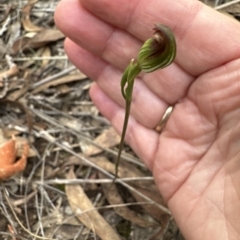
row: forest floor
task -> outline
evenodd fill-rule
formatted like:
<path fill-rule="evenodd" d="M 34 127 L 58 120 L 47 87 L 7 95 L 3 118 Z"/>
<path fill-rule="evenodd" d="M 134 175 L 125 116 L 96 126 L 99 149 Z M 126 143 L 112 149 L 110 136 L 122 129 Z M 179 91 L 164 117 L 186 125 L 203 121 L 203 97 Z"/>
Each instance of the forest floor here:
<path fill-rule="evenodd" d="M 140 240 L 182 240 L 183 238 L 164 203 L 155 185 L 151 174 L 132 151 L 129 146 L 125 145 L 121 163 L 119 167 L 119 181 L 107 192 L 115 173 L 115 163 L 120 137 L 93 104 L 88 94 L 92 82 L 86 75 L 75 68 L 69 61 L 63 49 L 64 36 L 56 27 L 54 21 L 54 12 L 59 0 L 2 0 L 0 4 L 0 116 L 0 150 L 13 138 L 17 148 L 17 156 L 13 156 L 15 147 L 8 149 L 6 160 L 0 159 L 0 168 L 5 170 L 8 165 L 13 166 L 4 179 L 0 172 L 0 226 L 0 238 L 12 240 L 33 239 L 67 239 Z M 209 1 L 204 2 L 236 19 L 240 19 L 240 2 L 223 8 L 221 1 Z M 12 162 L 12 157 L 24 162 L 24 157 L 27 157 L 27 165 L 23 172 L 18 173 L 19 169 Z M 29 146 L 29 152 L 28 156 L 23 152 Z M 231 0 L 224 2 L 230 4 Z"/>

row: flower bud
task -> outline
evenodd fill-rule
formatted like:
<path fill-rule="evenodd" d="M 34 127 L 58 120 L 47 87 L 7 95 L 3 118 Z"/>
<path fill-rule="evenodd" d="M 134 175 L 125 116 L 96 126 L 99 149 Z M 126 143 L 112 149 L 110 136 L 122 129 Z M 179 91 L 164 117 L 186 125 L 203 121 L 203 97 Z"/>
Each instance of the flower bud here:
<path fill-rule="evenodd" d="M 141 71 L 141 69 L 137 63 L 132 59 L 127 67 L 124 72 L 122 76 L 121 83 L 121 89 L 122 95 L 126 101 L 131 101 L 132 93 L 133 88 L 134 80 Z"/>
<path fill-rule="evenodd" d="M 138 55 L 137 63 L 141 69 L 145 72 L 151 72 L 156 70 L 162 68 L 166 67 L 172 63 L 175 58 L 176 54 L 176 43 L 174 35 L 172 31 L 167 27 L 163 25 L 159 24 L 155 25 L 153 37 L 147 40 L 146 41 L 143 45 Z"/>

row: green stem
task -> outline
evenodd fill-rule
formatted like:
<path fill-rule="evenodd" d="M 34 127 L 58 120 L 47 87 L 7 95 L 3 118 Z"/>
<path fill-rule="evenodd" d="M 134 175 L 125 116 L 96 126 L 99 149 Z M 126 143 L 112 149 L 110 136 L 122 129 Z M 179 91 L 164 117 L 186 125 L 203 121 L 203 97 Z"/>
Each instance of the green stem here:
<path fill-rule="evenodd" d="M 135 64 L 133 59 L 126 69 L 123 75 L 121 82 L 121 89 L 123 97 L 124 97 L 126 106 L 125 111 L 125 115 L 123 127 L 120 144 L 118 153 L 117 160 L 115 166 L 115 177 L 113 181 L 114 183 L 118 175 L 118 168 L 120 160 L 124 142 L 126 132 L 129 118 L 131 105 L 133 88 L 134 85 L 134 81 L 137 76 L 141 71 L 141 69 L 136 62 Z"/>
<path fill-rule="evenodd" d="M 130 114 L 131 102 L 126 102 L 126 106 L 125 113 L 124 122 L 122 132 L 121 139 L 120 143 L 119 148 L 117 159 L 115 166 L 115 178 L 119 177 L 118 176 L 118 168 L 120 160 L 123 147 L 124 143 L 125 136 L 128 124 L 129 116 Z"/>

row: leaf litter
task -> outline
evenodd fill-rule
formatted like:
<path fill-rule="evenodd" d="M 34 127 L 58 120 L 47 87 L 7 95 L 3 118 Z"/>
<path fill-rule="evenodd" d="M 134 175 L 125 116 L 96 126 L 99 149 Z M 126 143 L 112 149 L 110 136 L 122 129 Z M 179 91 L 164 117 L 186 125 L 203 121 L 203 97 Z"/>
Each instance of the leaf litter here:
<path fill-rule="evenodd" d="M 89 98 L 88 91 L 92 81 L 73 66 L 68 60 L 63 48 L 64 35 L 56 27 L 52 17 L 59 0 L 32 0 L 20 1 L 14 0 L 6 1 L 2 0 L 0 6 L 0 117 L 0 130 L 6 140 L 14 136 L 17 146 L 17 157 L 22 155 L 22 146 L 27 143 L 30 147 L 27 165 L 25 170 L 1 182 L 0 193 L 1 210 L 0 217 L 0 235 L 2 239 L 101 239 L 105 240 L 112 239 L 132 240 L 183 239 L 152 179 L 151 174 L 136 157 L 130 148 L 126 145 L 119 168 L 119 178 L 109 191 L 115 170 L 114 162 L 118 152 L 119 137 L 106 119 L 102 117 Z M 216 7 L 238 19 L 240 12 L 239 4 Z M 203 1 L 213 6 L 219 1 Z"/>

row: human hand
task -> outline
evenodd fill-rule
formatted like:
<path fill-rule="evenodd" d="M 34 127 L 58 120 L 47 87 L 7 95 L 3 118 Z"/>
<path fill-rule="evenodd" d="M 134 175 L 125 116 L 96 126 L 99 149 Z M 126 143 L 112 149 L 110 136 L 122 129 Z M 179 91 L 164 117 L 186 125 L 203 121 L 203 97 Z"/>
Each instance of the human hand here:
<path fill-rule="evenodd" d="M 239 184 L 240 180 L 239 143 L 240 127 L 239 123 L 240 115 L 240 58 L 240 24 L 236 21 L 229 18 L 207 7 L 197 0 L 161 0 L 157 1 L 121 0 L 116 1 L 106 0 L 63 0 L 57 9 L 55 18 L 59 28 L 68 36 L 65 43 L 65 49 L 71 61 L 82 71 L 95 81 L 90 92 L 93 102 L 108 119 L 120 134 L 124 117 L 124 100 L 121 95 L 120 82 L 122 72 L 132 58 L 136 57 L 142 42 L 151 36 L 153 23 L 161 23 L 171 28 L 176 36 L 177 46 L 177 56 L 175 62 L 168 68 L 148 74 L 143 74 L 135 83 L 131 110 L 126 139 L 136 153 L 145 163 L 153 173 L 156 183 L 186 239 L 196 240 L 209 239 L 240 239 L 240 191 Z M 160 136 L 154 129 L 170 104 L 176 106 Z"/>

